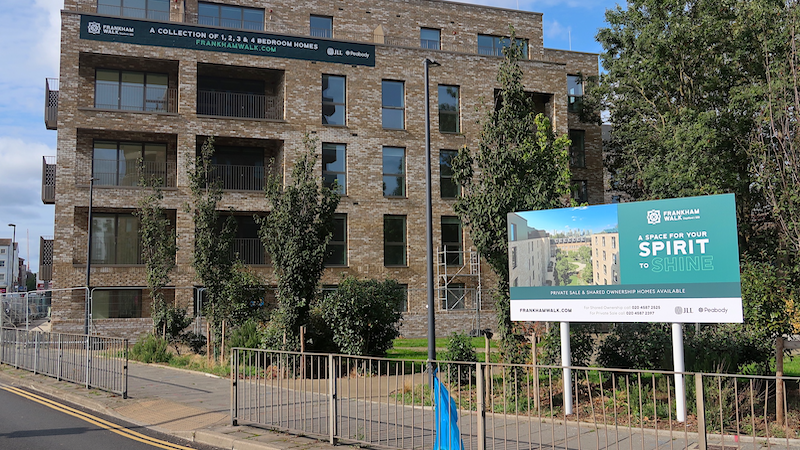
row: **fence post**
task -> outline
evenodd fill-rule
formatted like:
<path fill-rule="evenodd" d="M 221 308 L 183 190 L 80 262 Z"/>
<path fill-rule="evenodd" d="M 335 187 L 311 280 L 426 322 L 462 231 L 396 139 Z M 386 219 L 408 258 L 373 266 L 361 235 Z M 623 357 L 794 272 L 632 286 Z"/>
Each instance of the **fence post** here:
<path fill-rule="evenodd" d="M 63 347 L 62 336 L 59 332 L 58 337 L 58 348 L 57 371 L 57 380 L 61 382 L 62 376 L 62 369 L 63 351 Z"/>
<path fill-rule="evenodd" d="M 476 373 L 477 423 L 477 442 L 478 450 L 485 450 L 486 446 L 486 432 L 485 409 L 485 374 L 481 363 L 476 363 Z"/>
<path fill-rule="evenodd" d="M 231 385 L 231 410 L 230 414 L 231 418 L 231 426 L 238 426 L 238 383 L 239 361 L 239 349 L 235 348 L 232 351 Z"/>
<path fill-rule="evenodd" d="M 332 446 L 336 444 L 337 416 L 337 384 L 336 380 L 337 372 L 335 365 L 335 359 L 333 354 L 328 354 L 329 378 L 329 442 Z"/>
<path fill-rule="evenodd" d="M 701 373 L 695 373 L 696 399 L 697 420 L 698 426 L 698 450 L 707 450 L 705 411 L 704 398 L 704 391 L 702 375 Z"/>
<path fill-rule="evenodd" d="M 782 336 L 778 336 L 776 339 L 776 414 L 776 421 L 782 428 L 784 425 L 784 414 L 785 410 L 784 405 L 784 383 L 782 378 L 784 369 L 784 360 L 783 356 L 784 350 L 784 340 Z"/>
<path fill-rule="evenodd" d="M 38 370 L 39 352 L 39 334 L 38 332 L 33 336 L 35 336 L 34 345 L 34 354 L 33 371 L 34 375 L 37 374 Z"/>
<path fill-rule="evenodd" d="M 19 350 L 20 352 L 19 345 L 19 330 L 15 328 L 15 350 L 14 363 L 15 369 L 19 369 Z"/>
<path fill-rule="evenodd" d="M 85 363 L 86 364 L 85 369 L 85 387 L 88 389 L 90 385 L 90 362 L 91 364 L 90 358 L 91 338 L 88 333 L 86 336 L 86 341 L 85 350 L 86 354 Z"/>
<path fill-rule="evenodd" d="M 128 399 L 128 339 L 124 339 L 124 349 L 123 351 L 124 355 L 123 378 L 123 399 Z"/>

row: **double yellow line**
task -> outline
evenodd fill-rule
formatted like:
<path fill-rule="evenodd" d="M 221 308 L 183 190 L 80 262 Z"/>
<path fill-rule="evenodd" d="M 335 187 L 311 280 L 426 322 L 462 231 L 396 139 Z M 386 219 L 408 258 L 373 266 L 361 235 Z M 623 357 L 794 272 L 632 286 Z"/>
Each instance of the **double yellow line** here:
<path fill-rule="evenodd" d="M 169 450 L 193 450 L 193 449 L 147 436 L 107 421 L 100 418 L 62 404 L 25 391 L 18 388 L 7 386 L 2 386 L 1 389 L 20 396 L 53 409 L 85 421 L 124 437 L 156 447 Z"/>

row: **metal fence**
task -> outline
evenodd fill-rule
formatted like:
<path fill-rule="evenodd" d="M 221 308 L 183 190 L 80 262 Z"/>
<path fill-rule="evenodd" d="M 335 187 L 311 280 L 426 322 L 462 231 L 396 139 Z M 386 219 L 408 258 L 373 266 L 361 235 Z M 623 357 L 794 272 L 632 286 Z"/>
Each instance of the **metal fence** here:
<path fill-rule="evenodd" d="M 438 377 L 451 393 L 464 450 L 568 449 L 720 448 L 762 448 L 799 449 L 800 443 L 800 378 L 688 373 L 664 372 L 572 367 L 568 376 L 574 406 L 569 414 L 564 399 L 564 367 L 450 362 L 438 361 Z M 335 355 L 244 349 L 233 349 L 231 420 L 325 438 L 398 449 L 432 448 L 435 435 L 433 396 L 424 362 Z M 674 380 L 686 379 L 686 420 L 678 421 Z M 784 415 L 776 418 L 776 386 L 783 382 Z"/>
<path fill-rule="evenodd" d="M 127 399 L 128 357 L 128 343 L 127 339 L 70 334 L 29 331 L 18 329 L 4 328 L 0 334 L 0 362 L 18 368 L 53 377 L 62 380 L 118 394 Z"/>

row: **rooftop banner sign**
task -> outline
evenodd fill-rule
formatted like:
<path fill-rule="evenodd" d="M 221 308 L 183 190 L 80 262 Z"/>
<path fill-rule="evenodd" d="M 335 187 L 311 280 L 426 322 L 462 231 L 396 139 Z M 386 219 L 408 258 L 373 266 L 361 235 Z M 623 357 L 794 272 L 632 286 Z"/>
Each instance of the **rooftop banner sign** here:
<path fill-rule="evenodd" d="M 518 321 L 606 322 L 743 323 L 735 201 L 734 194 L 709 196 L 512 213 L 508 215 L 511 318 Z"/>
<path fill-rule="evenodd" d="M 87 15 L 81 15 L 80 39 L 82 39 L 197 50 L 203 50 L 324 62 L 375 67 L 375 45 L 351 43 L 312 38 L 277 35 L 257 31 L 220 29 L 179 23 L 152 22 L 132 19 Z"/>

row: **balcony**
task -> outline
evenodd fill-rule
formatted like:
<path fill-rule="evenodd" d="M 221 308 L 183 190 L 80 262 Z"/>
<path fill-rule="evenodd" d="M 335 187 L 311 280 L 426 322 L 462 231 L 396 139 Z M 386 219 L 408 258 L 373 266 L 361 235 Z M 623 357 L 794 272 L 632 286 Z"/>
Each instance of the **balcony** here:
<path fill-rule="evenodd" d="M 176 186 L 176 163 L 153 162 L 147 161 L 129 164 L 124 160 L 93 159 L 91 168 L 85 167 L 77 172 L 83 174 L 91 172 L 94 179 L 94 186 L 107 186 L 130 187 L 142 186 L 142 181 L 146 181 L 148 185 L 171 188 Z"/>
<path fill-rule="evenodd" d="M 45 125 L 47 130 L 56 130 L 57 127 L 59 92 L 59 78 L 46 78 L 45 117 Z"/>
<path fill-rule="evenodd" d="M 211 170 L 209 175 L 210 180 L 220 182 L 222 189 L 227 190 L 261 191 L 265 185 L 265 180 L 266 172 L 265 167 L 261 166 L 238 165 L 216 164 L 212 164 Z"/>
<path fill-rule="evenodd" d="M 56 156 L 44 156 L 43 159 L 42 184 L 41 199 L 42 197 L 43 204 L 55 204 L 56 172 Z"/>
<path fill-rule="evenodd" d="M 198 90 L 197 95 L 197 115 L 203 115 L 236 118 L 283 120 L 283 102 L 280 97 L 248 93 L 239 93 L 205 90 Z"/>
<path fill-rule="evenodd" d="M 234 238 L 231 250 L 231 258 L 240 261 L 245 264 L 250 265 L 267 265 L 272 263 L 267 252 L 264 246 L 259 238 Z"/>
<path fill-rule="evenodd" d="M 48 282 L 52 280 L 53 252 L 53 237 L 40 237 L 40 248 L 39 279 Z"/>

